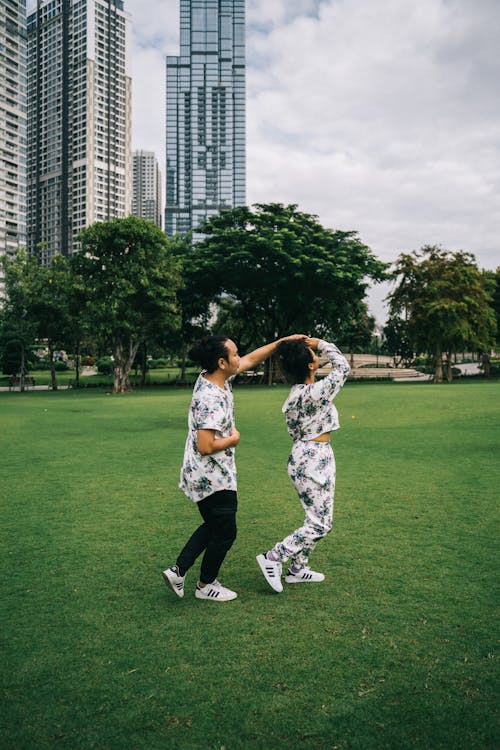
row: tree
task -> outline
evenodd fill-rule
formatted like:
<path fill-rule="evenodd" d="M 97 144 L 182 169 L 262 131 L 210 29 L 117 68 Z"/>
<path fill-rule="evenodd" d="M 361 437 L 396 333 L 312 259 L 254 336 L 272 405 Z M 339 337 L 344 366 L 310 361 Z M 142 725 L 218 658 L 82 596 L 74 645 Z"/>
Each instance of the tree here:
<path fill-rule="evenodd" d="M 68 331 L 70 316 L 69 312 L 70 298 L 70 271 L 67 257 L 56 254 L 49 265 L 42 265 L 35 255 L 28 266 L 28 283 L 30 291 L 30 300 L 28 304 L 28 313 L 35 327 L 37 339 L 43 339 L 47 344 L 49 365 L 51 376 L 51 386 L 53 390 L 57 390 L 57 382 L 54 355 L 55 349 L 63 346 Z"/>
<path fill-rule="evenodd" d="M 394 366 L 398 367 L 401 363 L 408 364 L 413 360 L 413 350 L 407 321 L 400 317 L 393 316 L 388 319 L 386 324 L 383 329 L 384 339 L 383 350 L 393 357 Z"/>
<path fill-rule="evenodd" d="M 181 272 L 182 282 L 177 292 L 181 321 L 172 341 L 165 348 L 171 352 L 180 353 L 181 367 L 181 383 L 186 381 L 187 354 L 190 345 L 195 339 L 200 337 L 208 326 L 211 315 L 210 304 L 199 283 L 198 275 L 192 273 L 193 259 L 193 247 L 190 234 L 183 238 L 178 236 L 171 240 L 171 251 L 177 260 Z M 164 344 L 168 342 L 160 342 Z"/>
<path fill-rule="evenodd" d="M 295 330 L 314 333 L 324 337 L 337 336 L 345 321 L 363 312 L 359 304 L 364 298 L 369 279 L 380 282 L 385 276 L 385 267 L 358 238 L 356 232 L 331 230 L 323 227 L 315 216 L 298 211 L 297 206 L 272 203 L 231 209 L 209 219 L 201 228 L 205 238 L 192 247 L 188 272 L 191 282 L 207 300 L 220 300 L 225 294 L 241 306 L 239 314 L 252 323 L 259 339 L 269 341 Z"/>
<path fill-rule="evenodd" d="M 36 326 L 30 316 L 31 291 L 29 283 L 30 269 L 34 262 L 24 250 L 20 250 L 11 258 L 4 256 L 2 260 L 5 288 L 5 299 L 1 313 L 0 338 L 3 352 L 9 355 L 12 365 L 7 369 L 14 369 L 20 376 L 20 389 L 24 392 L 24 382 L 28 369 L 28 362 L 30 350 L 36 334 Z"/>
<path fill-rule="evenodd" d="M 392 277 L 399 283 L 389 296 L 391 316 L 403 314 L 407 321 L 410 338 L 415 351 L 432 354 L 435 364 L 434 383 L 443 382 L 443 355 L 447 354 L 447 379 L 451 380 L 451 354 L 468 346 L 481 350 L 491 345 L 494 333 L 494 318 L 491 306 L 491 296 L 487 288 L 484 276 L 479 270 L 472 254 L 464 252 L 449 252 L 437 246 L 424 246 L 420 251 L 399 255 Z"/>
<path fill-rule="evenodd" d="M 114 361 L 114 393 L 130 391 L 130 371 L 140 344 L 161 331 L 165 336 L 174 331 L 178 325 L 176 292 L 180 284 L 178 265 L 170 250 L 170 244 L 163 232 L 151 222 L 134 217 L 93 224 L 81 232 L 79 240 L 83 249 L 73 258 L 73 267 L 86 291 L 85 313 L 94 333 L 111 348 Z"/>

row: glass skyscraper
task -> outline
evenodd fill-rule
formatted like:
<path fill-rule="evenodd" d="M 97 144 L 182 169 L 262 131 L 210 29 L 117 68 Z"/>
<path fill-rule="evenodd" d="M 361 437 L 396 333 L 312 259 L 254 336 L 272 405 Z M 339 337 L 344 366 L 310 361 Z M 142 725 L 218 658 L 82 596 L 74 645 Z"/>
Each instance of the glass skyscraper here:
<path fill-rule="evenodd" d="M 197 228 L 202 221 L 222 210 L 245 204 L 246 169 L 245 160 L 245 0 L 180 0 L 180 57 L 168 56 L 166 62 L 167 80 L 166 103 L 166 197 L 165 228 L 167 235 L 184 234 Z"/>

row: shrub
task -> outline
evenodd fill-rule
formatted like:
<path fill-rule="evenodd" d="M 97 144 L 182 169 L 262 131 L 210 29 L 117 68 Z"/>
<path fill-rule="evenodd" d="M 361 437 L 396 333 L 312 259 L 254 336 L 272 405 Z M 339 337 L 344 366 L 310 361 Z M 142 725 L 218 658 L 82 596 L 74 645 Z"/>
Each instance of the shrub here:
<path fill-rule="evenodd" d="M 113 374 L 113 361 L 111 357 L 103 357 L 98 359 L 96 364 L 99 374 L 108 375 Z"/>
<path fill-rule="evenodd" d="M 167 360 L 163 358 L 159 358 L 157 359 L 152 359 L 147 362 L 148 369 L 158 369 L 166 366 L 167 364 Z"/>
<path fill-rule="evenodd" d="M 68 364 L 62 360 L 58 360 L 54 362 L 54 367 L 56 371 L 60 372 L 69 370 Z"/>

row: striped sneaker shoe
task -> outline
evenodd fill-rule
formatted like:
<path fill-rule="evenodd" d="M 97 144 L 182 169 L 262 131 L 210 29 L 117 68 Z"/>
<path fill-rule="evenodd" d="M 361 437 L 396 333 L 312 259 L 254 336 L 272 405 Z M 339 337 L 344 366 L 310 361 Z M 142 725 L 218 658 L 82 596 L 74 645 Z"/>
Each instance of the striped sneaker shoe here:
<path fill-rule="evenodd" d="M 282 567 L 281 562 L 267 559 L 266 553 L 257 555 L 256 558 L 258 564 L 267 582 L 275 592 L 280 593 L 283 591 L 283 586 L 281 581 Z"/>
<path fill-rule="evenodd" d="M 216 579 L 211 583 L 206 585 L 202 588 L 197 587 L 195 593 L 195 597 L 199 599 L 218 601 L 228 601 L 237 598 L 237 593 L 229 589 L 222 586 L 220 582 Z"/>
<path fill-rule="evenodd" d="M 320 582 L 324 580 L 325 576 L 322 574 L 311 570 L 310 568 L 304 567 L 299 572 L 294 573 L 289 569 L 285 577 L 285 582 L 289 583 Z"/>
<path fill-rule="evenodd" d="M 181 599 L 184 595 L 184 586 L 185 576 L 181 576 L 178 574 L 178 570 L 176 566 L 173 566 L 168 569 L 164 570 L 162 574 L 166 585 L 174 591 Z"/>

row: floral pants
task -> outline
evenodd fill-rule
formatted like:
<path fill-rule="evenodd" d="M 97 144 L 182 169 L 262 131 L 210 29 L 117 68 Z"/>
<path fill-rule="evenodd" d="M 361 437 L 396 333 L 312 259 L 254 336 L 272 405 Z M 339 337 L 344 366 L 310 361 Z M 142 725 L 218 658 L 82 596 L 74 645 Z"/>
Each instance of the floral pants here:
<path fill-rule="evenodd" d="M 288 474 L 296 489 L 305 512 L 304 524 L 274 546 L 273 551 L 280 561 L 284 562 L 288 560 L 298 568 L 308 565 L 309 557 L 320 539 L 330 532 L 333 526 L 333 511 L 336 467 L 333 451 L 330 444 L 310 441 L 298 441 L 294 444 L 288 460 Z"/>

